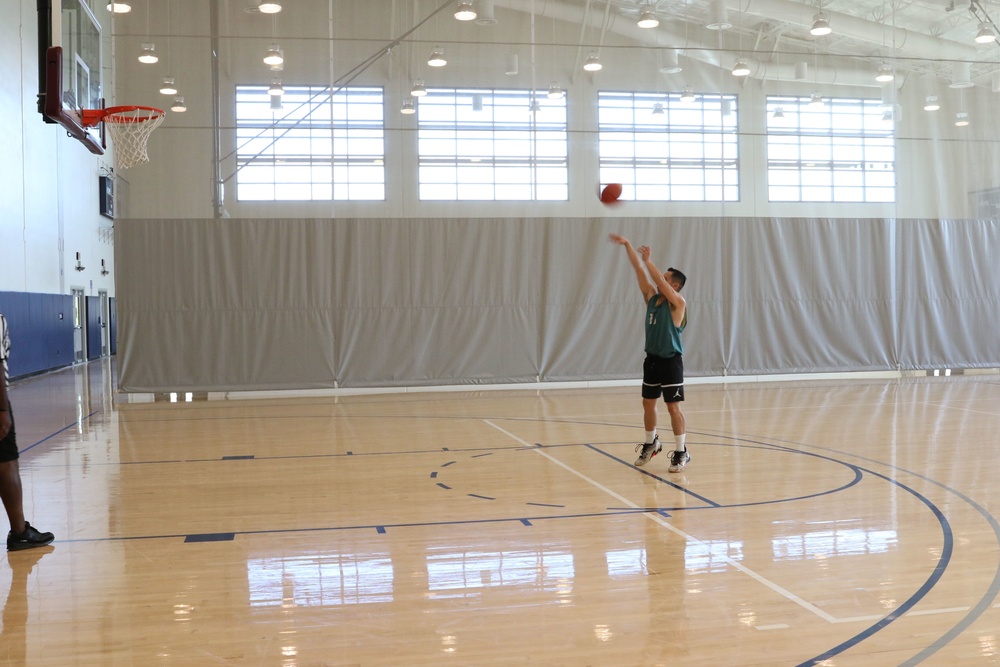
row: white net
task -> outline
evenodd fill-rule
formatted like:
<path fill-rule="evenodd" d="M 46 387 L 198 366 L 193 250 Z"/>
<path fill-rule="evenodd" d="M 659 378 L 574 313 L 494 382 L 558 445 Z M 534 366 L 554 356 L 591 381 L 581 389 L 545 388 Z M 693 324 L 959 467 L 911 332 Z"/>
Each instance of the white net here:
<path fill-rule="evenodd" d="M 105 127 L 114 146 L 116 167 L 126 169 L 148 162 L 147 145 L 149 136 L 162 122 L 165 116 L 164 111 L 150 107 L 130 106 L 128 107 L 116 107 L 107 109 L 104 118 Z"/>

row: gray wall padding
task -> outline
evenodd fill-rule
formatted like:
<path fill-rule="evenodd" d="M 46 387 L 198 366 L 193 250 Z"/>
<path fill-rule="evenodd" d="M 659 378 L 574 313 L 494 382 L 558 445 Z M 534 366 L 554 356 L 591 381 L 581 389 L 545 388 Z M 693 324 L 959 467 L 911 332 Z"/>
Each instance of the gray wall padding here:
<path fill-rule="evenodd" d="M 623 249 L 606 241 L 614 230 L 652 247 L 655 263 L 684 270 L 690 322 L 685 334 L 687 376 L 761 374 L 944 367 L 994 367 L 1000 365 L 1000 233 L 997 221 L 708 218 L 686 219 L 442 219 L 124 220 L 116 228 L 121 388 L 126 391 L 235 390 L 463 384 L 636 378 L 641 374 L 643 302 Z"/>

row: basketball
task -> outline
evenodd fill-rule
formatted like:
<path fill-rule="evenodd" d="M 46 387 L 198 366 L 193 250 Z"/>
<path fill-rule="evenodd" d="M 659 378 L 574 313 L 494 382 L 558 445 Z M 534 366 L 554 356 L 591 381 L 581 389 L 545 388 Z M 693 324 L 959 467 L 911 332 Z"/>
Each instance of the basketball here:
<path fill-rule="evenodd" d="M 606 186 L 603 189 L 600 196 L 601 201 L 606 204 L 610 204 L 616 202 L 622 194 L 622 185 L 619 183 L 611 183 Z"/>

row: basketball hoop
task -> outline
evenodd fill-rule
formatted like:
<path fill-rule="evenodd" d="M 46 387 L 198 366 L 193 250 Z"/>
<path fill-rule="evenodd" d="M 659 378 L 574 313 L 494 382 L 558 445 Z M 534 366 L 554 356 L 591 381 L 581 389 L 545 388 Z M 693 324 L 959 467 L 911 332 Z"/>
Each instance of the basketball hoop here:
<path fill-rule="evenodd" d="M 147 144 L 149 136 L 164 120 L 165 114 L 163 110 L 147 106 L 130 105 L 112 107 L 96 110 L 83 110 L 83 123 L 88 126 L 95 125 L 103 121 L 105 129 L 110 137 L 115 150 L 115 163 L 118 168 L 125 169 L 139 165 L 148 161 Z"/>

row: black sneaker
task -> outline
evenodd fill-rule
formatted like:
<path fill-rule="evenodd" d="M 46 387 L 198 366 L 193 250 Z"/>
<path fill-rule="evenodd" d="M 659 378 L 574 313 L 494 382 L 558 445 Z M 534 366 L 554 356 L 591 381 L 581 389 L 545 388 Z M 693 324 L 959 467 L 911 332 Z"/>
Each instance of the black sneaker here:
<path fill-rule="evenodd" d="M 674 473 L 683 471 L 691 458 L 689 453 L 686 451 L 674 451 L 671 456 L 671 462 L 668 468 L 668 472 Z"/>
<path fill-rule="evenodd" d="M 45 546 L 54 541 L 54 534 L 46 532 L 40 532 L 32 526 L 26 520 L 24 532 L 19 534 L 9 531 L 7 538 L 7 550 L 12 551 L 23 550 Z"/>
<path fill-rule="evenodd" d="M 646 444 L 641 443 L 636 446 L 635 451 L 642 451 L 634 464 L 635 466 L 640 467 L 649 462 L 649 460 L 662 450 L 662 446 L 659 441 L 658 435 L 655 435 L 652 443 Z"/>

